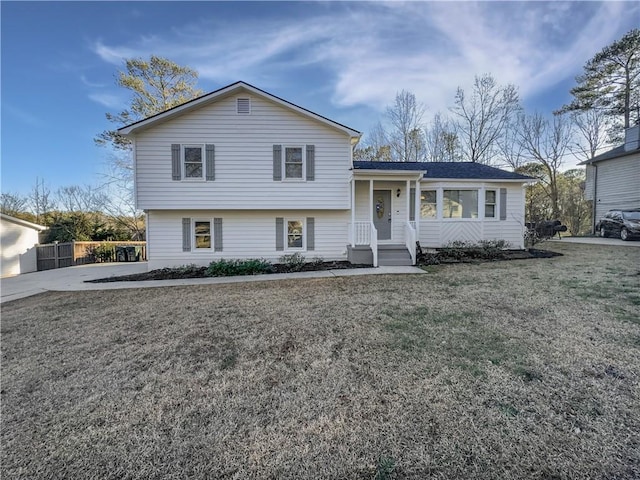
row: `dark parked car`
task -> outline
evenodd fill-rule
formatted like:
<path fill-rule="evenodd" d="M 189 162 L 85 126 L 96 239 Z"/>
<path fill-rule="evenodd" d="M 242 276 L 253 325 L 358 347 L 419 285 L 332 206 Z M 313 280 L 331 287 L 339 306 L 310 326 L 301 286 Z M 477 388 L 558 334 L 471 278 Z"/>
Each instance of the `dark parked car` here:
<path fill-rule="evenodd" d="M 623 240 L 628 240 L 634 237 L 640 237 L 640 209 L 635 209 L 631 210 L 609 210 L 596 225 L 596 232 L 602 237 L 613 236 L 621 238 Z"/>

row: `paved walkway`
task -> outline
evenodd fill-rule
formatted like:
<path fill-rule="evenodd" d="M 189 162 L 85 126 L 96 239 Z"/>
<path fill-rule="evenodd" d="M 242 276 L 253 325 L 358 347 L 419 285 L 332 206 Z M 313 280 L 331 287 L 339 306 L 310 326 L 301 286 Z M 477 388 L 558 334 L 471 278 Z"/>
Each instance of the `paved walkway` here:
<path fill-rule="evenodd" d="M 634 247 L 640 247 L 640 240 L 623 241 L 620 239 L 612 238 L 590 237 L 563 237 L 560 241 L 556 238 L 547 241 L 565 243 L 578 243 L 585 244 L 604 245 L 611 246 Z"/>
<path fill-rule="evenodd" d="M 202 278 L 198 279 L 163 280 L 138 281 L 130 282 L 84 283 L 87 280 L 139 273 L 148 271 L 146 262 L 138 263 L 102 264 L 85 265 L 30 273 L 0 279 L 0 303 L 6 302 L 34 295 L 48 291 L 67 291 L 162 287 L 173 286 L 221 284 L 263 281 L 273 281 L 287 279 L 322 278 L 362 275 L 393 274 L 415 274 L 426 273 L 422 269 L 415 267 L 386 267 L 351 269 L 248 276 Z"/>

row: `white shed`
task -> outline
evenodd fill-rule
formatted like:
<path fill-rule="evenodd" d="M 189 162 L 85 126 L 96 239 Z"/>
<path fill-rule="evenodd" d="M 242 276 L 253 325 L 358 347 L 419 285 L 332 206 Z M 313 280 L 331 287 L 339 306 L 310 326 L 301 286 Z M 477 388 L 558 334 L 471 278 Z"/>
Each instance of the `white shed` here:
<path fill-rule="evenodd" d="M 37 258 L 35 246 L 39 243 L 38 237 L 40 232 L 48 228 L 4 214 L 0 214 L 1 277 L 36 271 L 37 269 Z"/>

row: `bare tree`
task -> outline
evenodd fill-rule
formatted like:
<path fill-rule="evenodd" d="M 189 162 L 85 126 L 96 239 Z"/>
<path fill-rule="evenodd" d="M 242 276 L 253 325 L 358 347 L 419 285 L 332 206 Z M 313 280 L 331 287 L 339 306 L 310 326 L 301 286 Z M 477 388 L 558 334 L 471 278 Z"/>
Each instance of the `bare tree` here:
<path fill-rule="evenodd" d="M 468 161 L 489 164 L 493 163 L 494 157 L 498 152 L 498 141 L 503 135 L 505 130 L 510 124 L 521 108 L 517 89 L 513 84 L 499 85 L 489 73 L 481 76 L 476 76 L 471 95 L 467 95 L 462 88 L 458 88 L 455 98 L 455 104 L 451 110 L 457 117 L 456 128 L 461 145 L 464 159 Z"/>
<path fill-rule="evenodd" d="M 462 154 L 458 138 L 455 129 L 455 125 L 448 119 L 439 112 L 434 115 L 433 121 L 425 128 L 425 134 L 427 161 L 438 162 L 447 162 L 462 161 Z"/>
<path fill-rule="evenodd" d="M 104 197 L 100 190 L 88 185 L 83 186 L 75 185 L 61 187 L 56 191 L 56 195 L 61 208 L 69 212 L 92 212 L 100 210 L 104 202 Z"/>
<path fill-rule="evenodd" d="M 502 159 L 494 165 L 498 167 L 509 167 L 516 171 L 524 166 L 528 161 L 523 148 L 522 144 L 519 140 L 518 125 L 518 119 L 514 118 L 505 128 L 502 135 L 497 139 L 498 153 L 497 158 Z"/>
<path fill-rule="evenodd" d="M 38 223 L 48 224 L 47 216 L 50 212 L 55 209 L 55 203 L 49 187 L 48 187 L 43 179 L 36 177 L 36 182 L 30 193 L 29 198 L 32 210 L 35 215 L 37 224 Z"/>
<path fill-rule="evenodd" d="M 382 124 L 379 121 L 369 132 L 365 137 L 361 147 L 355 149 L 354 154 L 354 160 L 380 161 L 391 161 L 391 149 L 388 142 L 385 130 Z"/>
<path fill-rule="evenodd" d="M 17 193 L 3 192 L 0 196 L 0 211 L 7 215 L 14 216 L 18 216 L 27 212 L 28 198 L 21 195 Z"/>
<path fill-rule="evenodd" d="M 519 125 L 519 141 L 524 153 L 528 159 L 541 165 L 546 175 L 541 179 L 551 202 L 551 213 L 554 219 L 560 218 L 558 176 L 566 155 L 569 153 L 569 148 L 572 137 L 571 124 L 565 115 L 554 115 L 552 122 L 537 113 L 532 115 L 521 115 Z"/>
<path fill-rule="evenodd" d="M 600 110 L 591 109 L 593 110 L 579 111 L 572 112 L 571 117 L 577 136 L 577 141 L 571 146 L 575 154 L 587 160 L 596 156 L 598 150 L 602 147 L 607 144 L 607 133 L 610 129 L 610 118 L 607 114 Z"/>
<path fill-rule="evenodd" d="M 386 115 L 390 125 L 390 129 L 386 136 L 390 146 L 393 160 L 398 161 L 424 161 L 426 156 L 426 149 L 422 126 L 422 122 L 425 111 L 424 105 L 418 102 L 414 94 L 407 91 L 403 90 L 396 94 L 395 101 L 393 105 L 387 108 Z"/>

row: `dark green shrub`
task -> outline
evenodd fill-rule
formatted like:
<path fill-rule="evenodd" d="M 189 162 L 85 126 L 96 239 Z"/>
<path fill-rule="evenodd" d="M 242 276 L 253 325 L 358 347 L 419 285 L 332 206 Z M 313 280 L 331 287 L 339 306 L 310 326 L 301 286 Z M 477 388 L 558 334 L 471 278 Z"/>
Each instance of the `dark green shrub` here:
<path fill-rule="evenodd" d="M 233 259 L 221 259 L 210 263 L 206 271 L 206 276 L 224 276 L 247 275 L 251 275 L 269 273 L 272 271 L 272 267 L 271 263 L 263 259 L 249 259 L 245 260 Z"/>

